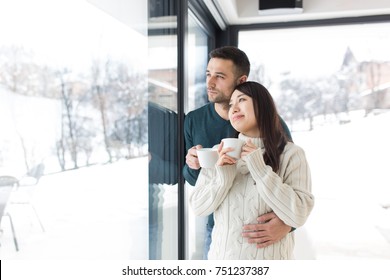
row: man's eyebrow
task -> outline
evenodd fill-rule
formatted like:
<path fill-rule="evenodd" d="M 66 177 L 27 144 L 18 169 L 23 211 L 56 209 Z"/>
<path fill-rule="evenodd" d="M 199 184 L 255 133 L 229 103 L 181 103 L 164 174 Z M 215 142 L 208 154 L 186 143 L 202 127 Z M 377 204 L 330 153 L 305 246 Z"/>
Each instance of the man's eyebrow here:
<path fill-rule="evenodd" d="M 220 75 L 227 76 L 227 74 L 223 72 L 215 72 L 215 74 Z M 210 73 L 211 71 L 207 69 L 206 68 L 206 73 Z"/>

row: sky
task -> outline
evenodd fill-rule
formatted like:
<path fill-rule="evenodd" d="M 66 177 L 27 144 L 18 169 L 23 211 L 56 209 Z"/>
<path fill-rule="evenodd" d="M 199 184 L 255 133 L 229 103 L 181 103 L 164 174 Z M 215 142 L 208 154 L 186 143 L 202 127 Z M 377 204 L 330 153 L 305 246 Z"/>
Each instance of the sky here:
<path fill-rule="evenodd" d="M 90 64 L 92 59 L 110 57 L 123 60 L 133 61 L 135 65 L 141 63 L 145 57 L 138 52 L 145 49 L 148 40 L 137 32 L 83 0 L 36 0 L 32 1 L 26 0 L 14 0 L 10 1 L 0 0 L 0 35 L 1 33 L 0 46 L 9 44 L 20 45 L 32 50 L 36 53 L 36 59 L 44 63 L 56 66 L 66 65 L 75 69 L 83 69 Z"/>
<path fill-rule="evenodd" d="M 248 55 L 252 63 L 263 63 L 266 67 L 267 72 L 274 77 L 282 72 L 290 71 L 299 76 L 307 77 L 331 74 L 340 69 L 346 49 L 349 46 L 359 61 L 374 59 L 390 61 L 390 23 L 384 24 L 366 24 L 342 26 L 335 26 L 287 29 L 277 30 L 277 29 L 258 31 L 249 31 L 241 32 L 239 39 L 240 43 L 239 47 L 243 49 Z"/>
<path fill-rule="evenodd" d="M 72 68 L 82 68 L 89 64 L 92 59 L 105 57 L 109 55 L 118 59 L 134 61 L 133 65 L 143 65 L 147 55 L 147 39 L 132 29 L 83 0 L 14 0 L 10 1 L 0 0 L 0 46 L 6 44 L 19 44 L 36 51 L 38 60 L 54 65 L 68 65 Z M 347 45 L 351 47 L 358 59 L 365 60 L 368 56 L 380 59 L 390 60 L 390 31 L 390 23 L 378 25 L 363 25 L 339 27 L 321 27 L 283 30 L 248 31 L 240 33 L 240 47 L 247 52 L 252 62 L 261 61 L 267 65 L 267 70 L 273 76 L 281 71 L 290 71 L 302 76 L 333 73 L 339 69 Z M 169 65 L 176 54 L 173 48 L 173 53 L 162 57 L 157 58 L 151 53 L 151 60 L 157 65 L 159 58 L 162 64 Z"/>

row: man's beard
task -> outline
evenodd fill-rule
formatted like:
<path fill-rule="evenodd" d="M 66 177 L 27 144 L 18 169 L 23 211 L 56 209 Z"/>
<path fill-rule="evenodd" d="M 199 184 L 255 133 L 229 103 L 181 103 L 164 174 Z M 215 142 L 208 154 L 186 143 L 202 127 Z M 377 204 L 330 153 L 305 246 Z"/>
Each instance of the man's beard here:
<path fill-rule="evenodd" d="M 221 104 L 227 104 L 227 106 L 230 100 L 230 97 L 228 100 L 223 94 L 219 93 L 218 95 L 213 95 L 213 96 L 208 98 L 210 102 Z"/>
<path fill-rule="evenodd" d="M 211 101 L 209 97 L 209 101 L 213 103 L 222 105 L 224 110 L 228 110 L 229 108 L 229 104 L 230 100 L 226 100 L 226 99 L 219 96 L 218 97 L 212 100 Z"/>

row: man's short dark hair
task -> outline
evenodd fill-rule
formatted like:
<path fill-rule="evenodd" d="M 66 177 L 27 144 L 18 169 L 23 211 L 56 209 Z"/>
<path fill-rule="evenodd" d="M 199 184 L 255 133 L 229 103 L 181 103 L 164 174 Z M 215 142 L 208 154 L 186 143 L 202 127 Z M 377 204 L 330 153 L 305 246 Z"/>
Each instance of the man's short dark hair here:
<path fill-rule="evenodd" d="M 209 53 L 209 57 L 212 58 L 218 58 L 222 59 L 231 60 L 235 66 L 237 71 L 237 75 L 240 76 L 244 75 L 249 76 L 250 68 L 250 63 L 248 58 L 245 52 L 244 52 L 238 48 L 233 46 L 225 46 L 213 50 Z"/>

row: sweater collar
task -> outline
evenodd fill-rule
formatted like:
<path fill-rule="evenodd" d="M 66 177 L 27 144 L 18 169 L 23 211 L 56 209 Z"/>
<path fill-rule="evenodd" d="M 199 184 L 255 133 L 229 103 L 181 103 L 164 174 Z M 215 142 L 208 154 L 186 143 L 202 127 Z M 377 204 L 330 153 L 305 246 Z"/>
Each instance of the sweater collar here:
<path fill-rule="evenodd" d="M 249 137 L 241 133 L 238 136 L 238 138 L 244 140 L 245 142 L 249 139 L 251 140 L 254 145 L 260 148 L 264 148 L 264 146 L 262 138 L 255 138 Z"/>

